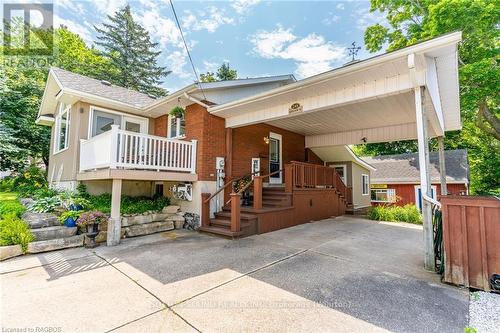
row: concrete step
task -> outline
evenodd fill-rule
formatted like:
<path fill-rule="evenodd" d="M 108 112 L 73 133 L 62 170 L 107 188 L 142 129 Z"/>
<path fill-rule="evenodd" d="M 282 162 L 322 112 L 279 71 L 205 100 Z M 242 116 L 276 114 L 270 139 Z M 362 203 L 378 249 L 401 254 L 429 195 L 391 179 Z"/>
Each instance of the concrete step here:
<path fill-rule="evenodd" d="M 64 238 L 69 237 L 76 235 L 77 227 L 67 227 L 59 225 L 60 226 L 44 227 L 45 228 L 30 229 L 34 236 L 36 241 L 44 241 L 48 240 Z"/>

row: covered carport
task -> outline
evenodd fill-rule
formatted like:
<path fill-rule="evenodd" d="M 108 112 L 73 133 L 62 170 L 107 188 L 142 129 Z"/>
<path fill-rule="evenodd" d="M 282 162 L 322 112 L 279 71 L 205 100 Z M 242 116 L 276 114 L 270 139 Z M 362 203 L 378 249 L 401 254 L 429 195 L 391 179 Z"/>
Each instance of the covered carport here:
<path fill-rule="evenodd" d="M 429 176 L 429 139 L 437 137 L 441 154 L 444 150 L 443 138 L 445 131 L 461 130 L 459 94 L 457 46 L 461 39 L 461 32 L 455 32 L 402 49 L 377 56 L 366 60 L 349 63 L 342 67 L 275 89 L 243 99 L 209 108 L 210 113 L 226 119 L 226 127 L 232 128 L 254 124 L 264 123 L 305 135 L 306 148 L 316 148 L 356 144 L 418 139 L 420 181 L 424 199 L 423 211 L 424 229 L 425 269 L 434 270 L 432 215 L 431 205 L 436 202 L 430 197 L 431 187 Z M 442 194 L 446 194 L 446 179 L 442 177 Z M 444 169 L 444 159 L 440 157 L 440 167 Z"/>

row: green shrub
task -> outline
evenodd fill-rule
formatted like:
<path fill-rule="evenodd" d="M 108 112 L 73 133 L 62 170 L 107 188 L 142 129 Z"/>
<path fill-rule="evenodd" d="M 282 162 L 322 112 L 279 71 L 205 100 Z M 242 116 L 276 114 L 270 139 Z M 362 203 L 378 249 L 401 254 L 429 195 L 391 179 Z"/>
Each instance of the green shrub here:
<path fill-rule="evenodd" d="M 408 204 L 402 207 L 400 206 L 386 206 L 380 205 L 371 207 L 368 211 L 368 218 L 372 220 L 382 221 L 397 222 L 406 222 L 418 224 L 422 223 L 421 213 L 415 205 Z"/>
<path fill-rule="evenodd" d="M 5 216 L 13 214 L 14 216 L 21 217 L 21 216 L 26 210 L 26 208 L 17 200 L 13 200 L 15 201 L 4 201 L 0 202 L 0 218 L 4 217 Z"/>
<path fill-rule="evenodd" d="M 148 197 L 138 197 L 122 196 L 121 201 L 121 206 L 120 211 L 124 214 L 140 214 L 149 211 L 159 211 L 164 207 L 170 204 L 170 199 L 167 197 L 150 198 Z M 96 210 L 106 213 L 110 213 L 111 207 L 111 195 L 106 193 L 107 194 L 103 194 L 95 196 L 89 196 L 88 200 L 90 203 L 90 208 Z"/>
<path fill-rule="evenodd" d="M 27 224 L 23 221 L 13 214 L 7 214 L 0 222 L 0 246 L 15 245 L 20 244 L 24 253 L 27 251 L 28 243 L 36 239 L 29 229 Z"/>
<path fill-rule="evenodd" d="M 44 171 L 39 168 L 35 166 L 31 166 L 27 168 L 16 177 L 14 177 L 12 185 L 14 190 L 18 192 L 23 196 L 32 196 L 36 191 L 44 188 L 48 188 L 48 184 L 46 180 Z"/>
<path fill-rule="evenodd" d="M 59 196 L 54 196 L 56 197 L 43 197 L 35 200 L 31 206 L 30 205 L 30 210 L 34 212 L 41 213 L 47 213 L 54 212 L 56 208 L 61 206 L 61 202 Z"/>
<path fill-rule="evenodd" d="M 9 176 L 0 180 L 0 191 L 11 192 L 14 186 L 13 183 L 14 182 L 14 178 L 10 176 Z"/>

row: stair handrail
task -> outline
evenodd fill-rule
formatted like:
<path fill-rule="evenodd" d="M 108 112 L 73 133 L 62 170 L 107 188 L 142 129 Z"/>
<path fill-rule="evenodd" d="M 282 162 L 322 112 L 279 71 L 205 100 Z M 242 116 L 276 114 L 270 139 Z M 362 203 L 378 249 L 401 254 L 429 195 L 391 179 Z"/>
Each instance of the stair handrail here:
<path fill-rule="evenodd" d="M 246 177 L 251 176 L 252 176 L 259 173 L 259 171 L 254 172 L 250 173 L 244 175 L 244 176 L 228 181 L 224 186 L 219 189 L 208 198 L 204 201 L 204 203 L 208 203 L 210 200 L 216 196 L 223 190 L 230 185 Z"/>
<path fill-rule="evenodd" d="M 267 178 L 278 173 L 282 172 L 285 169 L 281 169 L 279 170 L 278 170 L 263 176 L 256 176 L 263 179 Z M 237 194 L 241 194 L 253 183 L 255 179 L 253 179 L 241 189 L 237 193 Z"/>

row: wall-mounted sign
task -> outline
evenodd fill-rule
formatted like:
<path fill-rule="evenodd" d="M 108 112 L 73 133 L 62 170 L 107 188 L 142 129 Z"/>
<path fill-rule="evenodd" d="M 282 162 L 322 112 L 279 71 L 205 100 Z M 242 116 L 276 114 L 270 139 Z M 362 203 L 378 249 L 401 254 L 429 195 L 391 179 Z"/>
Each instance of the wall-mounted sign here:
<path fill-rule="evenodd" d="M 388 187 L 387 184 L 371 184 L 371 188 L 374 189 L 386 189 Z"/>
<path fill-rule="evenodd" d="M 299 103 L 293 103 L 289 108 L 289 113 L 302 112 L 303 110 L 303 106 Z"/>

